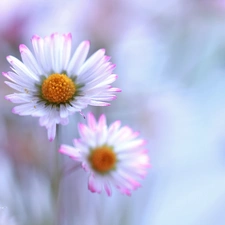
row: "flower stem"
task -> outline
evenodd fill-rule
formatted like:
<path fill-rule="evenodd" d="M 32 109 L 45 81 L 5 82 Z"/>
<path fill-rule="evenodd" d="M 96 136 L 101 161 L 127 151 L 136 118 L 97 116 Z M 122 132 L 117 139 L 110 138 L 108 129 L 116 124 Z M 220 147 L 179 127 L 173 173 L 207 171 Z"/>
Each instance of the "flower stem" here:
<path fill-rule="evenodd" d="M 53 206 L 54 212 L 53 211 L 54 219 L 54 225 L 61 225 L 62 223 L 62 219 L 61 206 L 60 208 L 61 202 L 60 186 L 61 182 L 61 166 L 62 168 L 61 162 L 62 164 L 61 159 L 59 154 L 58 151 L 60 145 L 61 137 L 60 131 L 60 127 L 57 123 L 56 132 L 56 136 L 54 154 L 54 164 L 53 166 L 54 170 L 52 180 L 52 192 L 53 200 L 54 208 Z"/>

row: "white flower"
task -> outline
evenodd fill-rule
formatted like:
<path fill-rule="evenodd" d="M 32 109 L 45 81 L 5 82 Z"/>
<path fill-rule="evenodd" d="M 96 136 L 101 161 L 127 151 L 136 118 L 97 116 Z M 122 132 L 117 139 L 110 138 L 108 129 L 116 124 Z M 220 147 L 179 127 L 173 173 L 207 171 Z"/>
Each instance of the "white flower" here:
<path fill-rule="evenodd" d="M 103 188 L 110 197 L 111 193 L 111 185 L 113 185 L 119 189 L 122 194 L 131 195 L 131 191 L 136 189 L 141 186 L 137 180 L 140 178 L 144 178 L 147 172 L 147 168 L 150 166 L 147 151 L 144 147 L 145 143 L 144 139 L 137 138 L 139 134 L 138 132 L 133 132 L 128 126 L 120 127 L 120 121 L 116 121 L 108 127 L 107 127 L 105 115 L 101 115 L 98 122 L 94 118 L 93 114 L 89 113 L 87 117 L 88 122 L 88 126 L 84 124 L 79 124 L 78 128 L 81 138 L 73 140 L 75 148 L 67 145 L 61 145 L 59 151 L 72 157 L 73 159 L 82 163 L 82 167 L 89 173 L 89 178 L 88 187 L 91 192 L 96 192 L 100 193 Z"/>
<path fill-rule="evenodd" d="M 40 117 L 40 125 L 45 126 L 48 130 L 48 136 L 49 140 L 54 140 L 56 131 L 56 124 L 62 124 L 64 125 L 68 123 L 68 116 L 76 112 L 80 112 L 89 105 L 96 106 L 106 106 L 111 105 L 107 102 L 117 98 L 114 94 L 121 89 L 111 87 L 110 84 L 116 80 L 117 75 L 111 73 L 116 66 L 109 61 L 110 57 L 105 55 L 105 50 L 101 49 L 96 52 L 87 60 L 86 59 L 90 45 L 89 41 L 83 41 L 77 48 L 72 57 L 71 56 L 72 37 L 70 33 L 61 35 L 56 33 L 44 38 L 37 36 L 33 36 L 32 43 L 34 51 L 34 56 L 31 52 L 24 44 L 19 46 L 23 63 L 13 56 L 7 56 L 7 61 L 11 64 L 13 72 L 3 73 L 4 76 L 8 78 L 11 82 L 5 81 L 6 84 L 20 93 L 11 94 L 6 96 L 7 99 L 15 103 L 21 104 L 13 108 L 13 112 L 20 115 L 30 115 L 36 117 Z"/>

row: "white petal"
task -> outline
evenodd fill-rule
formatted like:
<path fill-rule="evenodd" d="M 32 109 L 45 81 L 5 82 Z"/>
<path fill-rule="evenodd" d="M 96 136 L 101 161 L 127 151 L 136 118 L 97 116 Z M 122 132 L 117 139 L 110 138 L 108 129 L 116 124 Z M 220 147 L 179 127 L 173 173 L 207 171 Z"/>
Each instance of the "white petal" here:
<path fill-rule="evenodd" d="M 122 151 L 126 151 L 129 150 L 130 152 L 135 151 L 146 143 L 145 141 L 141 139 L 136 139 L 138 140 L 130 141 L 129 141 L 123 144 L 121 144 L 116 147 L 116 151 L 118 152 Z"/>
<path fill-rule="evenodd" d="M 101 49 L 96 52 L 83 64 L 78 72 L 78 74 L 80 74 L 84 73 L 89 70 L 92 69 L 94 68 L 92 67 L 96 67 L 96 65 L 100 62 L 103 57 L 105 53 L 105 50 L 103 49 Z"/>
<path fill-rule="evenodd" d="M 69 121 L 68 117 L 64 118 L 61 118 L 60 120 L 60 124 L 65 125 L 66 125 L 70 122 Z"/>
<path fill-rule="evenodd" d="M 25 92 L 24 88 L 19 85 L 15 84 L 11 82 L 5 81 L 4 83 L 8 85 L 10 87 L 16 90 L 21 92 Z"/>
<path fill-rule="evenodd" d="M 104 114 L 102 114 L 99 119 L 98 124 L 99 129 L 101 129 L 101 130 L 106 127 L 106 118 Z"/>
<path fill-rule="evenodd" d="M 48 133 L 48 137 L 49 141 L 53 141 L 55 139 L 56 133 L 56 124 L 55 123 L 53 124 L 47 128 Z"/>
<path fill-rule="evenodd" d="M 108 196 L 111 196 L 112 194 L 112 192 L 111 185 L 107 183 L 104 183 L 104 188 Z"/>
<path fill-rule="evenodd" d="M 16 58 L 12 56 L 8 56 L 7 58 L 8 62 L 12 65 L 16 72 L 18 74 L 22 76 L 26 75 L 28 80 L 29 79 L 30 79 L 34 81 L 35 83 L 35 81 L 39 81 L 40 80 L 38 76 L 31 71 L 20 61 Z"/>
<path fill-rule="evenodd" d="M 71 59 L 69 64 L 67 70 L 68 75 L 77 75 L 78 72 L 80 68 L 84 62 L 86 58 L 89 51 L 90 46 L 90 42 L 88 41 L 83 41 L 78 47 L 75 52 Z"/>
<path fill-rule="evenodd" d="M 4 98 L 8 100 L 9 100 L 14 103 L 22 103 L 31 102 L 31 96 L 24 93 L 16 93 L 8 95 Z"/>
<path fill-rule="evenodd" d="M 62 104 L 60 106 L 60 117 L 64 118 L 68 117 L 68 111 L 66 106 Z"/>
<path fill-rule="evenodd" d="M 118 97 L 114 95 L 104 96 L 100 96 L 102 95 L 96 97 L 92 97 L 92 100 L 97 101 L 109 101 L 113 100 L 117 98 Z"/>
<path fill-rule="evenodd" d="M 50 38 L 48 37 L 45 38 L 45 41 L 40 37 L 36 35 L 32 37 L 32 43 L 35 54 L 35 56 L 45 74 L 43 75 L 47 75 L 52 72 L 50 71 L 52 70 L 50 62 L 49 63 L 50 57 Z"/>
<path fill-rule="evenodd" d="M 21 44 L 19 47 L 22 59 L 25 65 L 35 74 L 42 75 L 43 73 L 42 69 L 39 66 L 35 58 L 29 49 L 25 45 Z"/>
<path fill-rule="evenodd" d="M 93 114 L 92 113 L 88 113 L 87 117 L 88 125 L 92 130 L 95 130 L 96 128 L 96 123 L 97 125 L 96 120 Z"/>
<path fill-rule="evenodd" d="M 110 106 L 110 103 L 103 102 L 99 101 L 91 100 L 90 104 L 88 105 L 97 106 Z"/>
<path fill-rule="evenodd" d="M 83 140 L 90 140 L 94 139 L 94 132 L 85 125 L 80 123 L 78 125 L 78 131 L 80 135 Z"/>
<path fill-rule="evenodd" d="M 64 35 L 63 36 L 64 40 L 63 45 L 63 49 L 61 57 L 62 57 L 62 69 L 65 70 L 66 70 L 70 59 L 71 53 L 72 40 L 72 36 L 71 33 L 69 33 Z"/>
<path fill-rule="evenodd" d="M 67 155 L 71 157 L 75 160 L 80 161 L 81 157 L 79 149 L 77 149 L 68 145 L 61 145 L 59 151 L 60 152 Z"/>
<path fill-rule="evenodd" d="M 63 68 L 62 61 L 62 49 L 63 47 L 62 36 L 57 33 L 53 34 L 52 34 L 50 38 L 51 38 L 51 45 L 50 43 L 51 51 L 51 58 L 52 68 L 54 72 L 59 73 L 61 72 Z M 49 43 L 46 43 L 46 47 L 48 45 L 49 47 Z"/>
<path fill-rule="evenodd" d="M 104 86 L 112 83 L 116 80 L 118 76 L 115 74 L 111 74 L 108 78 L 101 82 L 95 83 L 93 83 L 93 86 L 98 87 Z"/>
<path fill-rule="evenodd" d="M 35 108 L 33 103 L 27 103 L 25 104 L 19 105 L 14 107 L 12 111 L 13 113 L 21 115 L 21 116 L 30 115 L 35 111 Z"/>
<path fill-rule="evenodd" d="M 29 90 L 36 91 L 37 89 L 35 85 L 35 82 L 31 80 L 24 76 L 18 75 L 16 73 L 12 72 L 7 72 L 9 73 L 3 73 L 4 76 L 13 82 L 23 87 L 24 87 L 24 91 L 26 88 L 27 92 Z"/>
<path fill-rule="evenodd" d="M 92 173 L 89 177 L 88 185 L 88 189 L 92 192 L 94 192 L 101 193 L 102 189 L 102 183 L 97 179 L 95 179 L 93 174 Z"/>
<path fill-rule="evenodd" d="M 99 77 L 103 77 L 104 75 L 109 76 L 107 75 L 111 74 L 112 70 L 107 69 L 112 66 L 110 62 L 105 63 L 104 58 L 102 59 L 93 66 L 95 67 L 89 68 L 89 70 L 84 71 L 81 73 L 79 73 L 78 80 L 80 82 L 87 83 L 97 78 L 98 79 Z"/>
<path fill-rule="evenodd" d="M 114 133 L 115 134 L 117 132 L 121 125 L 121 121 L 118 120 L 116 121 L 109 126 L 108 131 L 108 142 L 109 140 L 112 144 L 112 140 L 111 142 L 110 139 Z"/>

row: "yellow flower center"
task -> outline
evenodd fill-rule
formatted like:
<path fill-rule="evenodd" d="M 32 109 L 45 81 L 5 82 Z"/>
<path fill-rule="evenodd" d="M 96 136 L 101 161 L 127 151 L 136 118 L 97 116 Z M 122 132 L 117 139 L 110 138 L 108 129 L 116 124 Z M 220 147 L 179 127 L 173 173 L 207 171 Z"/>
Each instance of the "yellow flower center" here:
<path fill-rule="evenodd" d="M 57 103 L 55 104 L 65 103 L 69 101 L 74 95 L 76 91 L 76 86 L 73 80 L 70 78 L 65 74 L 61 74 L 55 73 L 56 74 L 51 74 L 49 77 L 44 80 L 41 87 L 42 95 L 43 98 L 51 103 Z"/>
<path fill-rule="evenodd" d="M 103 146 L 93 149 L 90 156 L 89 157 L 89 161 L 91 164 L 93 169 L 98 172 L 101 173 L 106 173 L 115 168 L 115 165 L 117 160 L 116 155 L 111 147 L 104 145 Z"/>

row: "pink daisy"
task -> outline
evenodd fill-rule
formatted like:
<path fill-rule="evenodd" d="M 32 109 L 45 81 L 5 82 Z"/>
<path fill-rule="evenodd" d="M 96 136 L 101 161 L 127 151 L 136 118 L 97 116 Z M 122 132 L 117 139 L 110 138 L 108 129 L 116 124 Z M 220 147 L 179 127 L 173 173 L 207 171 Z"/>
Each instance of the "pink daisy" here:
<path fill-rule="evenodd" d="M 80 139 L 74 139 L 74 147 L 62 144 L 59 150 L 60 152 L 69 156 L 76 161 L 80 162 L 85 171 L 89 172 L 88 189 L 92 192 L 102 193 L 103 188 L 109 196 L 112 194 L 111 187 L 112 185 L 119 189 L 120 192 L 127 195 L 131 195 L 131 191 L 132 191 L 140 187 L 139 178 L 144 178 L 147 172 L 147 168 L 150 166 L 147 151 L 145 148 L 145 140 L 138 138 L 139 134 L 138 132 L 133 132 L 132 129 L 127 126 L 120 127 L 120 121 L 115 121 L 108 128 L 105 115 L 101 115 L 98 122 L 90 112 L 87 117 L 88 125 L 83 124 L 79 124 L 78 127 Z"/>

